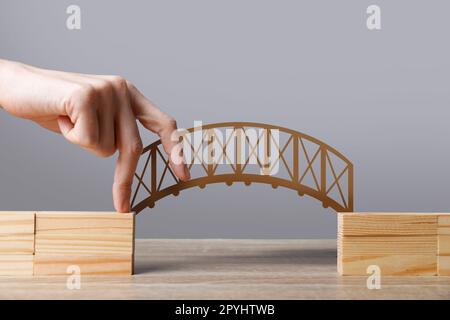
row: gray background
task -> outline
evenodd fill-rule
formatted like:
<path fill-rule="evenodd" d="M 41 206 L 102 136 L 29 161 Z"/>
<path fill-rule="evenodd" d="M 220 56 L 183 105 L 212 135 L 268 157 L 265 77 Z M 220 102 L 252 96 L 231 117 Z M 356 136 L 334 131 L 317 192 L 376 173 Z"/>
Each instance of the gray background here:
<path fill-rule="evenodd" d="M 450 44 L 448 39 L 450 3 L 446 1 L 361 1 L 317 1 L 208 0 L 146 1 L 48 1 L 0 0 L 0 57 L 48 68 L 89 73 L 119 74 L 134 82 L 142 91 L 163 109 L 177 118 L 181 127 L 192 127 L 194 119 L 207 123 L 230 121 L 252 121 L 276 124 L 301 131 L 323 140 L 345 154 L 355 164 L 355 208 L 362 211 L 450 211 L 448 184 L 450 176 L 449 117 Z M 195 189 L 185 191 L 177 198 L 171 197 L 161 200 L 153 210 L 146 210 L 138 217 L 138 237 L 205 237 L 268 238 L 334 238 L 336 233 L 336 214 L 309 197 L 299 198 L 294 191 L 255 185 L 251 187 L 214 185 L 202 191 Z M 110 188 L 115 159 L 98 159 L 31 123 L 0 112 L 0 210 L 112 210 Z M 65 9 L 70 4 L 79 4 L 82 10 L 82 31 L 68 31 L 65 26 Z M 367 31 L 365 9 L 371 4 L 379 4 L 382 10 L 382 31 Z M 143 130 L 144 142 L 151 142 L 156 138 Z"/>

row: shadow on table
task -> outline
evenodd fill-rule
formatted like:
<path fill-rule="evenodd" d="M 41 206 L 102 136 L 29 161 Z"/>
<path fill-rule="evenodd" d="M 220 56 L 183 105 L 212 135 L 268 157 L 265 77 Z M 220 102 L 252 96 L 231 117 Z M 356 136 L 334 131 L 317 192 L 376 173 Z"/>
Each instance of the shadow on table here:
<path fill-rule="evenodd" d="M 268 250 L 257 253 L 253 252 L 247 254 L 240 252 L 235 254 L 203 255 L 182 256 L 178 257 L 174 256 L 163 261 L 147 262 L 142 262 L 136 261 L 135 269 L 135 273 L 138 274 L 149 272 L 174 271 L 185 271 L 208 268 L 211 269 L 233 265 L 237 268 L 255 265 L 261 266 L 288 265 L 336 265 L 336 261 L 337 253 L 336 249 L 282 249 L 278 250 Z"/>

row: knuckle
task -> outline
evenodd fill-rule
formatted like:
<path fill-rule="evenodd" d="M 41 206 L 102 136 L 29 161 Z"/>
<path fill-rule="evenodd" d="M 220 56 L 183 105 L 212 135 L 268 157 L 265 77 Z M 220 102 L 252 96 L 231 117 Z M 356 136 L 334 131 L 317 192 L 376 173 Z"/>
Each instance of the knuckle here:
<path fill-rule="evenodd" d="M 110 83 L 116 88 L 120 90 L 125 90 L 127 87 L 127 82 L 123 77 L 119 76 L 111 76 L 109 79 Z"/>
<path fill-rule="evenodd" d="M 170 117 L 167 120 L 167 126 L 172 129 L 176 129 L 177 127 L 177 122 L 174 118 Z"/>
<path fill-rule="evenodd" d="M 177 123 L 175 119 L 169 116 L 166 116 L 161 122 L 161 131 L 171 134 L 173 131 L 177 129 Z"/>
<path fill-rule="evenodd" d="M 98 89 L 99 90 L 103 92 L 108 92 L 108 93 L 112 91 L 113 90 L 113 86 L 111 82 L 107 80 L 99 79 L 97 82 L 96 86 Z"/>
<path fill-rule="evenodd" d="M 74 110 L 84 111 L 95 106 L 97 99 L 97 94 L 96 90 L 93 85 L 89 84 L 77 84 L 66 98 L 64 102 L 67 106 Z"/>
<path fill-rule="evenodd" d="M 129 90 L 137 90 L 137 89 L 133 83 L 127 80 L 126 79 L 126 84 Z"/>
<path fill-rule="evenodd" d="M 173 140 L 174 135 L 178 134 L 177 133 L 177 123 L 175 119 L 171 117 L 168 116 L 168 117 L 164 119 L 161 123 L 161 129 L 158 133 L 158 134 L 162 139 L 167 140 Z"/>
<path fill-rule="evenodd" d="M 114 183 L 114 187 L 119 191 L 129 191 L 131 189 L 132 183 L 131 181 L 115 181 Z"/>
<path fill-rule="evenodd" d="M 140 138 L 139 140 L 133 141 L 131 144 L 130 148 L 130 152 L 133 154 L 139 155 L 141 154 L 144 147 Z"/>
<path fill-rule="evenodd" d="M 68 104 L 72 109 L 82 113 L 96 107 L 98 99 L 97 91 L 93 85 L 87 84 L 79 84 L 71 94 L 67 101 Z"/>
<path fill-rule="evenodd" d="M 94 86 L 90 84 L 80 84 L 74 95 L 82 101 L 84 102 L 91 103 L 95 101 L 97 97 L 97 92 Z"/>
<path fill-rule="evenodd" d="M 142 139 L 136 139 L 128 144 L 128 148 L 127 148 L 129 153 L 135 155 L 139 155 L 142 153 L 143 149 L 143 144 L 141 140 Z"/>

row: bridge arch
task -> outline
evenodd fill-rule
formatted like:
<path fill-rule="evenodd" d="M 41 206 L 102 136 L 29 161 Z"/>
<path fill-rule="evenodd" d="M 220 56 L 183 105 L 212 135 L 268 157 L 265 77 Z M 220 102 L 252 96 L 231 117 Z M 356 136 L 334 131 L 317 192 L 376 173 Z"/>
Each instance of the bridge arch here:
<path fill-rule="evenodd" d="M 191 172 L 191 180 L 183 182 L 176 178 L 169 165 L 168 156 L 164 153 L 160 139 L 144 148 L 135 177 L 131 203 L 132 211 L 138 213 L 148 207 L 153 208 L 156 201 L 170 195 L 178 196 L 181 191 L 189 188 L 198 187 L 202 189 L 208 184 L 219 183 L 225 183 L 230 186 L 237 181 L 249 185 L 256 183 L 270 184 L 274 188 L 283 187 L 295 190 L 300 196 L 308 195 L 322 202 L 323 207 L 329 207 L 338 212 L 353 212 L 353 164 L 337 150 L 317 139 L 294 130 L 269 124 L 246 122 L 224 122 L 187 129 L 182 134 L 185 151 L 189 150 L 188 166 L 191 170 L 195 164 L 199 171 L 198 175 Z M 253 169 L 270 171 L 276 165 L 284 170 L 280 172 L 265 174 L 250 172 L 250 161 L 263 142 L 267 149 L 276 148 L 276 158 L 272 159 L 267 163 L 261 163 L 258 157 Z M 211 156 L 210 148 L 213 143 L 219 143 L 222 153 L 220 157 L 226 163 L 222 164 L 210 161 L 206 163 L 194 164 L 200 149 L 206 149 L 206 155 Z M 242 143 L 247 144 L 248 154 L 243 155 L 239 151 L 233 154 L 233 159 L 229 158 L 229 145 L 233 142 L 233 150 L 245 150 L 240 148 Z M 225 129 L 232 133 L 225 141 L 219 141 L 217 131 Z M 192 140 L 191 136 L 201 131 L 201 143 L 196 145 Z M 250 130 L 258 130 L 257 137 L 250 142 L 249 134 Z M 274 137 L 274 132 L 278 133 L 278 142 Z M 166 184 L 170 178 L 174 183 Z M 220 165 L 222 169 L 218 171 Z"/>

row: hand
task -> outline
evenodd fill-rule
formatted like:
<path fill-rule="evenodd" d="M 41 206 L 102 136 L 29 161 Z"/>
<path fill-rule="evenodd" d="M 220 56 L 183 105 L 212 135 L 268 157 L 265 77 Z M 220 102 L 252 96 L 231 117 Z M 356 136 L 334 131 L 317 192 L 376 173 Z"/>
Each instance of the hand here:
<path fill-rule="evenodd" d="M 101 157 L 108 157 L 119 151 L 114 177 L 113 190 L 113 197 L 115 209 L 120 212 L 130 212 L 131 187 L 137 164 L 143 148 L 136 121 L 139 120 L 145 128 L 157 134 L 161 139 L 164 150 L 170 155 L 173 150 L 180 150 L 178 142 L 171 137 L 177 126 L 175 120 L 157 108 L 148 100 L 129 82 L 118 76 L 89 75 L 46 70 L 0 59 L 0 104 L 7 112 L 18 117 L 34 121 L 44 128 L 61 134 L 69 141 Z M 190 175 L 186 165 L 169 156 L 171 166 L 176 176 L 184 181 L 189 179 Z"/>

